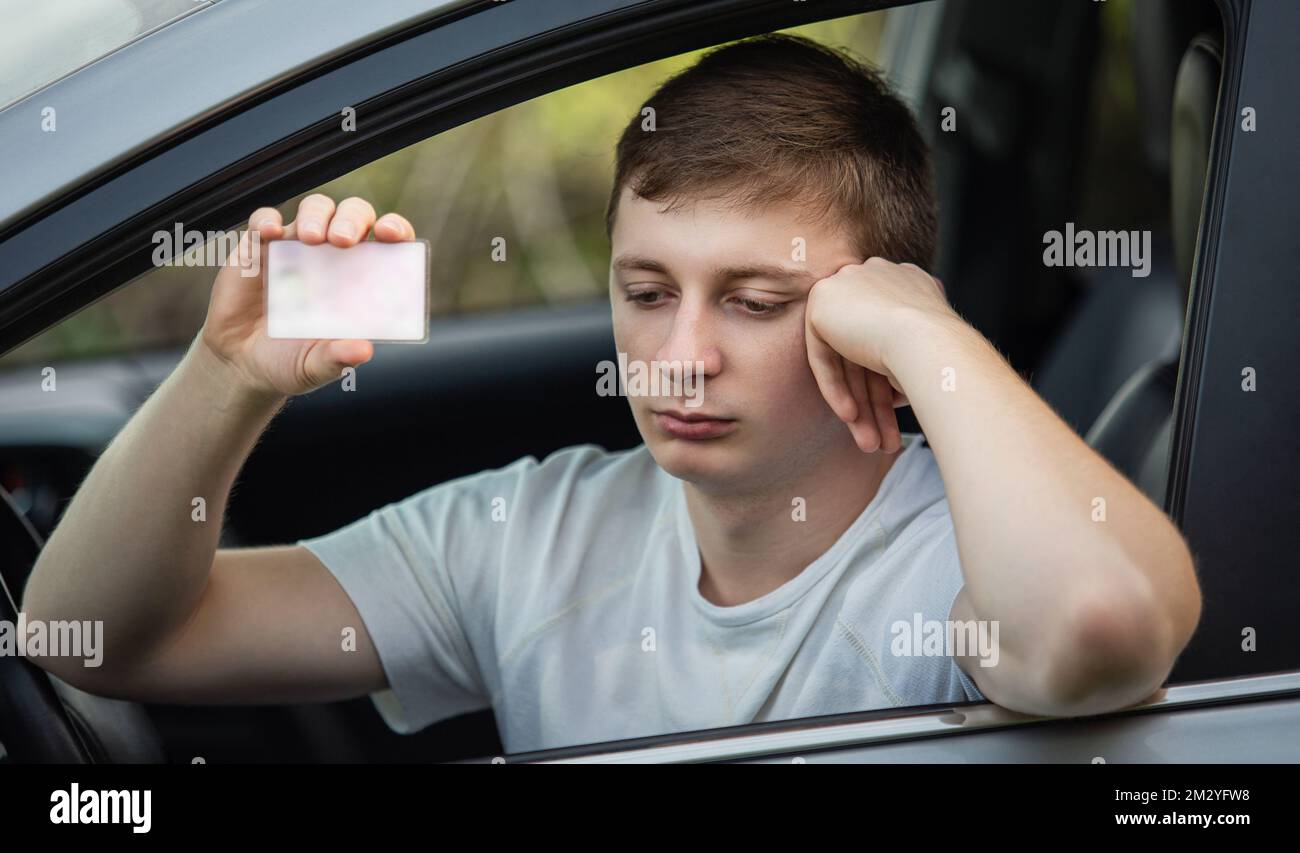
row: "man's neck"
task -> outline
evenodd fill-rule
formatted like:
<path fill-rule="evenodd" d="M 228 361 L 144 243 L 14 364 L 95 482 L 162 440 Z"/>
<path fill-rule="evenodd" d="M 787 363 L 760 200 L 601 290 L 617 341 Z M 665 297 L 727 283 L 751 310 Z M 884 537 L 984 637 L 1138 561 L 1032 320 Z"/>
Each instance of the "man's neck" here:
<path fill-rule="evenodd" d="M 721 496 L 703 492 L 689 482 L 683 482 L 689 512 L 699 546 L 701 562 L 700 593 L 708 601 L 719 606 L 733 606 L 757 599 L 790 581 L 829 549 L 875 497 L 885 476 L 902 452 L 863 454 L 851 441 L 846 449 L 824 456 L 820 464 L 797 479 L 760 493 Z M 793 498 L 804 498 L 801 515 Z"/>

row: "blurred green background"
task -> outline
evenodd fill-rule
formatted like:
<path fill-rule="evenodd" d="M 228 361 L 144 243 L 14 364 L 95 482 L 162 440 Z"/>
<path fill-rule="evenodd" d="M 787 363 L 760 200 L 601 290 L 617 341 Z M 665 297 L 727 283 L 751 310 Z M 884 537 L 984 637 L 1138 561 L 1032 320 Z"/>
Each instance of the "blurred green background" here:
<path fill-rule="evenodd" d="M 604 232 L 604 213 L 612 179 L 614 149 L 619 133 L 655 88 L 673 73 L 693 63 L 703 51 L 695 51 L 598 78 L 527 101 L 424 140 L 314 189 L 339 200 L 356 195 L 371 201 L 379 213 L 398 210 L 432 246 L 432 314 L 438 315 L 606 297 L 609 244 Z M 190 341 L 202 324 L 215 271 L 212 267 L 164 267 L 151 270 L 0 359 L 0 367 L 174 346 Z M 1091 117 L 1079 221 L 1105 221 L 1110 211 L 1164 216 L 1166 191 L 1145 172 L 1138 152 L 1138 119 L 1130 53 L 1129 25 L 1132 0 L 1111 0 L 1101 6 L 1101 55 L 1088 109 Z M 871 64 L 877 56 L 887 11 L 881 10 L 785 30 L 840 48 Z M 492 241 L 499 236 L 507 242 L 507 261 L 492 261 Z M 301 195 L 278 204 L 286 222 L 292 219 Z"/>
<path fill-rule="evenodd" d="M 606 297 L 609 258 L 603 218 L 614 169 L 614 149 L 619 134 L 656 87 L 672 74 L 694 62 L 703 51 L 696 51 L 601 77 L 521 103 L 407 147 L 315 189 L 339 200 L 355 195 L 371 201 L 379 212 L 400 211 L 432 245 L 432 314 L 439 315 Z M 203 323 L 215 268 L 175 266 L 155 268 L 6 355 L 0 365 L 51 361 L 182 344 L 191 340 Z M 874 12 L 786 30 L 843 48 L 866 62 L 876 55 L 885 13 Z M 277 205 L 288 223 L 305 193 Z M 506 262 L 492 261 L 492 240 L 506 238 Z"/>

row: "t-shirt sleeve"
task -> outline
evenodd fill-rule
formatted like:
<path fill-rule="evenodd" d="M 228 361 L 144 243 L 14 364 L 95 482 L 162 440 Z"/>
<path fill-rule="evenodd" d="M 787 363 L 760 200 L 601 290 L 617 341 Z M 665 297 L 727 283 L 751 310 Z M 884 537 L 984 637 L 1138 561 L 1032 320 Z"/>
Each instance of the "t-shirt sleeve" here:
<path fill-rule="evenodd" d="M 513 497 L 523 477 L 538 464 L 536 457 L 526 456 L 507 466 L 448 481 L 376 510 L 345 526 L 321 536 L 297 540 L 323 563 L 353 601 L 374 644 L 387 678 L 388 687 L 370 695 L 377 709 L 392 731 L 407 735 L 454 715 L 490 707 L 490 694 L 477 657 L 492 651 L 475 647 L 474 638 L 491 638 L 501 571 L 504 529 L 495 516 Z"/>

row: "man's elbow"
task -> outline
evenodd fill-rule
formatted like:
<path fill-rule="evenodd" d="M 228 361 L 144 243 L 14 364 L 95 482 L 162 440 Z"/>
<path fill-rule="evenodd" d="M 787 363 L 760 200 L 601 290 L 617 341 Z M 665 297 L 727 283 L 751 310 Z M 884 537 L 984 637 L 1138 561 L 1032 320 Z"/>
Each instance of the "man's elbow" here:
<path fill-rule="evenodd" d="M 21 625 L 14 628 L 24 632 L 24 656 L 29 662 L 75 688 L 99 695 L 108 695 L 118 675 L 106 663 L 111 656 L 104 653 L 104 638 L 102 624 L 73 617 L 57 598 L 44 594 L 39 590 L 33 595 L 33 585 L 30 581 L 23 595 L 18 614 Z"/>
<path fill-rule="evenodd" d="M 1159 597 L 1144 583 L 1142 591 L 1097 597 L 1078 603 L 1045 682 L 1048 702 L 1062 717 L 1104 713 L 1140 703 L 1156 693 L 1168 677 L 1178 656 L 1190 640 L 1201 615 L 1201 598 L 1189 555 L 1186 561 L 1185 582 Z"/>

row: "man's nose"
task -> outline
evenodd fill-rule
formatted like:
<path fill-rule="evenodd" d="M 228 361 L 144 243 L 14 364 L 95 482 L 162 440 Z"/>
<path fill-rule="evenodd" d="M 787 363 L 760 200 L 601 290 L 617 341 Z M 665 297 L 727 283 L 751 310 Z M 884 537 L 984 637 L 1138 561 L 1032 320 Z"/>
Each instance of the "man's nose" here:
<path fill-rule="evenodd" d="M 661 362 L 680 362 L 685 370 L 696 371 L 696 362 L 703 362 L 702 371 L 705 376 L 713 375 L 721 369 L 722 359 L 717 338 L 718 331 L 717 322 L 706 306 L 683 300 L 675 311 L 668 336 L 656 355 L 656 359 Z"/>

